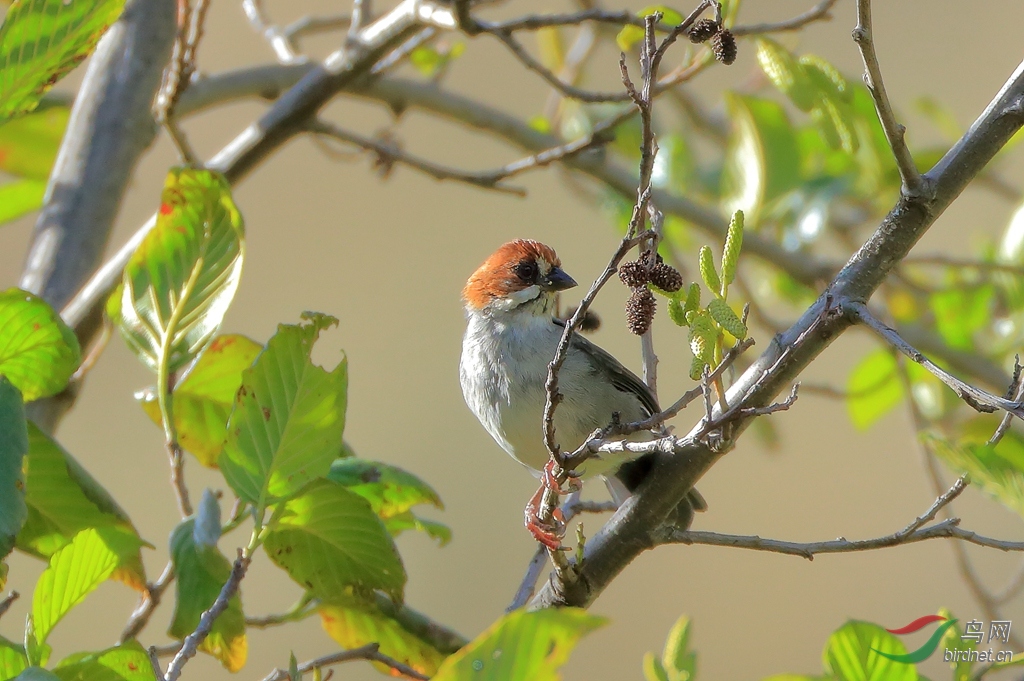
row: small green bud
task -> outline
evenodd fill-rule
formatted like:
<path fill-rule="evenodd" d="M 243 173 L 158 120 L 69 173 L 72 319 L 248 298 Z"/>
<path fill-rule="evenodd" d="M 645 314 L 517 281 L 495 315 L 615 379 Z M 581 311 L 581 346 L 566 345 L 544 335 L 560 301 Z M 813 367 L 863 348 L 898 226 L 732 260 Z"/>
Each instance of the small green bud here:
<path fill-rule="evenodd" d="M 692 380 L 700 380 L 703 374 L 704 368 L 708 363 L 698 357 L 694 357 L 690 369 L 689 375 Z"/>
<path fill-rule="evenodd" d="M 668 305 L 668 313 L 671 320 L 678 326 L 686 326 L 687 324 L 686 315 L 682 303 L 677 299 L 671 299 Z"/>
<path fill-rule="evenodd" d="M 713 319 L 724 329 L 736 338 L 741 339 L 745 338 L 747 334 L 747 328 L 729 305 L 724 300 L 718 299 L 712 299 L 708 305 L 707 309 Z"/>
<path fill-rule="evenodd" d="M 710 248 L 706 245 L 701 248 L 699 255 L 699 268 L 701 276 L 706 286 L 716 295 L 721 291 L 721 283 L 713 261 L 713 255 Z"/>
<path fill-rule="evenodd" d="M 722 278 L 727 286 L 734 281 L 743 240 L 744 220 L 744 213 L 738 209 L 731 219 L 726 238 L 723 251 L 722 268 Z"/>
<path fill-rule="evenodd" d="M 696 311 L 700 306 L 700 286 L 696 283 L 691 283 L 685 301 L 683 308 L 685 314 Z"/>

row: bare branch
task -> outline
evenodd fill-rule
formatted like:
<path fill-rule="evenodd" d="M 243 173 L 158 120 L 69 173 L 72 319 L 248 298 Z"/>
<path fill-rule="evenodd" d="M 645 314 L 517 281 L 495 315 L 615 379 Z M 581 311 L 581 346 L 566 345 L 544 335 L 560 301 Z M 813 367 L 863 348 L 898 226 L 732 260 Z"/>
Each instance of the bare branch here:
<path fill-rule="evenodd" d="M 173 580 L 175 575 L 173 563 L 168 562 L 157 581 L 148 585 L 140 603 L 133 612 L 119 638 L 119 643 L 123 643 L 128 640 L 136 638 L 146 625 L 161 600 L 163 593 Z"/>
<path fill-rule="evenodd" d="M 307 129 L 312 133 L 332 138 L 373 152 L 377 155 L 379 162 L 388 166 L 399 163 L 420 171 L 435 179 L 461 182 L 485 189 L 521 196 L 525 195 L 525 190 L 519 187 L 513 187 L 502 184 L 502 180 L 507 176 L 500 171 L 469 172 L 443 166 L 412 155 L 403 151 L 395 144 L 364 137 L 356 133 L 350 132 L 322 120 L 316 119 L 307 124 Z"/>
<path fill-rule="evenodd" d="M 879 120 L 893 153 L 903 184 L 903 191 L 911 196 L 918 196 L 923 190 L 923 179 L 905 142 L 905 127 L 897 122 L 884 87 L 880 68 L 874 48 L 871 24 L 871 0 L 857 0 L 858 24 L 852 34 L 859 47 L 865 68 L 864 81 L 872 95 Z"/>
<path fill-rule="evenodd" d="M 356 660 L 363 660 L 381 663 L 391 668 L 395 674 L 424 681 L 428 681 L 429 677 L 403 663 L 396 660 L 379 652 L 379 643 L 372 643 L 357 648 L 337 652 L 308 661 L 297 666 L 301 675 L 317 669 L 326 668 L 341 663 Z M 278 668 L 266 676 L 262 681 L 284 681 L 289 678 L 289 671 Z M 290 681 L 298 681 L 296 678 Z"/>
<path fill-rule="evenodd" d="M 279 62 L 286 65 L 304 62 L 308 59 L 303 55 L 299 55 L 294 41 L 296 31 L 290 32 L 286 29 L 283 30 L 269 19 L 263 7 L 262 0 L 243 0 L 242 7 L 253 29 L 262 34 L 273 51 Z"/>
<path fill-rule="evenodd" d="M 20 593 L 12 589 L 7 596 L 0 600 L 0 617 L 2 617 L 10 608 L 16 600 L 20 597 Z"/>
<path fill-rule="evenodd" d="M 1002 410 L 1019 418 L 1024 418 L 1024 405 L 1018 400 L 1011 400 L 997 396 L 963 382 L 942 369 L 908 343 L 893 329 L 885 325 L 870 312 L 865 304 L 858 302 L 849 302 L 846 307 L 849 312 L 891 345 L 912 360 L 922 366 L 950 388 L 966 403 L 979 412 L 987 413 Z"/>
<path fill-rule="evenodd" d="M 791 19 L 774 23 L 767 23 L 745 26 L 738 26 L 730 29 L 734 35 L 739 36 L 791 31 L 798 30 L 815 21 L 831 19 L 831 9 L 838 0 L 821 0 L 818 4 L 806 12 Z"/>
<path fill-rule="evenodd" d="M 163 679 L 167 681 L 177 681 L 185 664 L 196 655 L 199 646 L 211 632 L 214 622 L 227 608 L 230 600 L 236 593 L 241 581 L 244 577 L 250 563 L 250 557 L 240 549 L 238 555 L 234 562 L 230 575 L 214 602 L 209 609 L 203 612 L 196 629 L 185 638 L 180 649 L 169 664 Z"/>

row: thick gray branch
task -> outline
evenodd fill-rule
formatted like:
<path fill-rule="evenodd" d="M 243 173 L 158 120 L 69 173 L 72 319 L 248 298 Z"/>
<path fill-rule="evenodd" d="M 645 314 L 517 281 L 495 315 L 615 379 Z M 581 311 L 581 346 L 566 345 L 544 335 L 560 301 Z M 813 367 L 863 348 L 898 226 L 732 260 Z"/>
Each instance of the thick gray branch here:
<path fill-rule="evenodd" d="M 839 311 L 845 303 L 866 302 L 918 240 L 1024 122 L 1024 63 L 1021 64 L 966 134 L 925 177 L 927 191 L 918 196 L 901 198 L 870 238 L 849 261 L 825 292 L 792 327 L 777 336 L 765 351 L 730 389 L 728 402 L 732 407 L 764 407 L 789 385 L 811 361 L 850 326 L 853 320 Z M 587 544 L 584 561 L 578 572 L 580 576 L 570 594 L 550 581 L 532 603 L 533 608 L 560 605 L 589 605 L 615 576 L 643 551 L 670 539 L 670 531 L 661 527 L 677 503 L 721 456 L 729 450 L 750 419 L 731 422 L 716 448 L 692 437 L 681 438 L 674 452 L 659 454 L 652 473 L 638 491 Z"/>

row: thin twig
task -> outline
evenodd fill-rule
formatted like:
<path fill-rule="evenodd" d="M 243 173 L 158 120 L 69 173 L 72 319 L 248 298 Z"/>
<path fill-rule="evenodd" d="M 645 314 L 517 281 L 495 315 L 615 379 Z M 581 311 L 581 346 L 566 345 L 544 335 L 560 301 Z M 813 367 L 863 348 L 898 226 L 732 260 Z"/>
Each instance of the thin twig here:
<path fill-rule="evenodd" d="M 396 144 L 369 138 L 346 130 L 320 119 L 316 119 L 307 123 L 309 132 L 351 144 L 370 151 L 377 155 L 378 162 L 386 166 L 399 163 L 415 169 L 437 180 L 443 181 L 448 180 L 472 185 L 477 187 L 524 197 L 526 191 L 520 187 L 507 186 L 501 183 L 505 176 L 501 171 L 469 172 L 447 167 L 415 156 L 401 150 Z"/>
<path fill-rule="evenodd" d="M 810 23 L 821 20 L 828 20 L 832 18 L 830 12 L 837 0 L 822 0 L 816 6 L 804 13 L 788 20 L 772 23 L 766 23 L 744 26 L 738 26 L 730 29 L 734 35 L 740 36 L 799 30 Z"/>
<path fill-rule="evenodd" d="M 897 332 L 880 321 L 871 313 L 865 304 L 858 302 L 848 302 L 846 308 L 856 319 L 867 326 L 896 349 L 923 367 L 954 391 L 964 402 L 979 412 L 987 413 L 1002 410 L 1019 418 L 1024 418 L 1024 405 L 1019 401 L 1006 399 L 970 385 L 958 379 L 942 369 L 903 339 Z"/>
<path fill-rule="evenodd" d="M 262 0 L 243 0 L 242 7 L 250 23 L 255 30 L 263 35 L 280 63 L 288 65 L 306 61 L 306 56 L 297 54 L 294 42 L 295 33 L 289 33 L 287 29 L 283 30 L 277 25 L 272 23 L 267 16 L 263 6 Z"/>
<path fill-rule="evenodd" d="M 7 596 L 0 600 L 0 617 L 2 617 L 10 608 L 13 604 L 20 596 L 19 592 L 13 590 L 9 592 Z"/>
<path fill-rule="evenodd" d="M 363 660 L 381 663 L 391 668 L 396 675 L 402 675 L 422 681 L 428 681 L 429 677 L 401 662 L 379 652 L 379 643 L 373 643 L 345 651 L 340 651 L 311 660 L 298 665 L 298 670 L 301 675 L 314 670 L 328 667 L 341 663 L 356 660 Z M 266 676 L 262 681 L 284 681 L 290 677 L 287 670 L 278 668 Z M 296 678 L 290 681 L 298 681 Z"/>
<path fill-rule="evenodd" d="M 176 440 L 167 441 L 166 448 L 168 453 L 170 466 L 170 481 L 175 494 L 182 519 L 192 516 L 193 510 L 184 474 L 184 452 Z"/>
<path fill-rule="evenodd" d="M 304 619 L 309 616 L 316 613 L 316 608 L 312 595 L 307 592 L 304 596 L 297 601 L 289 610 L 281 614 L 269 615 L 261 617 L 245 617 L 245 626 L 257 628 L 266 628 L 280 625 Z"/>
<path fill-rule="evenodd" d="M 247 554 L 240 549 L 228 579 L 210 608 L 202 613 L 199 623 L 194 631 L 184 638 L 182 647 L 169 664 L 163 681 L 176 681 L 180 676 L 184 666 L 190 659 L 196 655 L 199 646 L 209 635 L 216 620 L 227 608 L 231 599 L 238 590 L 241 581 L 245 575 L 251 560 Z"/>
<path fill-rule="evenodd" d="M 1019 354 L 1015 358 L 1013 377 L 1010 386 L 1007 392 L 1006 397 L 1018 402 L 1024 399 L 1024 376 L 1021 375 L 1024 368 L 1020 363 Z M 1003 416 L 997 428 L 987 443 L 990 447 L 998 444 L 1010 428 L 1013 416 L 1009 413 L 1003 414 Z"/>
<path fill-rule="evenodd" d="M 871 0 L 857 0 L 858 25 L 853 32 L 853 37 L 860 50 L 865 69 L 864 81 L 872 95 L 878 117 L 893 154 L 903 185 L 904 192 L 910 196 L 917 196 L 921 194 L 924 181 L 905 142 L 905 127 L 897 122 L 884 87 L 881 71 L 874 47 L 871 23 Z"/>
<path fill-rule="evenodd" d="M 159 661 L 158 651 L 156 646 L 150 646 L 147 651 L 149 660 L 156 679 L 163 679 L 164 674 Z"/>
<path fill-rule="evenodd" d="M 128 640 L 136 638 L 146 625 L 161 600 L 163 593 L 174 579 L 175 573 L 173 563 L 169 561 L 166 565 L 157 581 L 148 585 L 140 603 L 130 617 L 119 639 L 119 643 L 123 643 Z"/>

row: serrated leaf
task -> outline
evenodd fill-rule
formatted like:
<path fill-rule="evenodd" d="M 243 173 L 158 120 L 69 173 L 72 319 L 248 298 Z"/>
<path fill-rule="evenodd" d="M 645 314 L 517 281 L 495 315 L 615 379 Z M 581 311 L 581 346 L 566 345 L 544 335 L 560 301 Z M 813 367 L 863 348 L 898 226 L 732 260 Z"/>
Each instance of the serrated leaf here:
<path fill-rule="evenodd" d="M 227 435 L 227 422 L 238 391 L 242 383 L 242 372 L 252 365 L 262 348 L 258 343 L 242 335 L 230 334 L 216 337 L 201 354 L 184 379 L 178 382 L 174 389 L 172 408 L 179 444 L 205 466 L 215 469 Z M 136 396 L 147 415 L 159 426 L 162 422 L 155 387 L 139 392 Z"/>
<path fill-rule="evenodd" d="M 12 221 L 40 208 L 42 204 L 46 188 L 46 181 L 28 179 L 21 179 L 0 186 L 0 225 Z"/>
<path fill-rule="evenodd" d="M 36 107 L 41 96 L 89 54 L 109 25 L 116 21 L 124 6 L 124 0 L 95 0 L 91 2 L 79 2 L 68 0 L 15 0 L 9 8 L 0 31 L 0 121 L 30 111 Z"/>
<path fill-rule="evenodd" d="M 897 373 L 897 363 L 891 352 L 885 349 L 878 349 L 870 353 L 860 360 L 851 372 L 847 382 L 847 411 L 855 427 L 864 431 L 900 403 L 904 397 L 904 389 Z"/>
<path fill-rule="evenodd" d="M 21 391 L 24 401 L 28 402 L 55 394 L 63 390 L 81 362 L 81 349 L 73 332 L 47 303 L 35 295 L 15 288 L 0 293 L 0 375 L 6 376 L 11 383 Z"/>
<path fill-rule="evenodd" d="M 709 290 L 715 295 L 720 295 L 721 287 L 721 282 L 715 266 L 712 251 L 707 245 L 701 247 L 699 254 L 699 269 L 702 279 Z"/>
<path fill-rule="evenodd" d="M 350 588 L 363 592 L 379 589 L 401 602 L 406 578 L 405 571 L 391 536 L 365 499 L 330 480 L 314 480 L 298 495 L 282 504 L 265 539 L 265 550 L 272 561 L 287 571 L 293 579 L 325 603 L 329 603 Z"/>
<path fill-rule="evenodd" d="M 730 215 L 741 209 L 750 224 L 757 224 L 762 206 L 793 189 L 801 184 L 800 167 L 800 154 L 795 133 L 784 109 L 778 103 L 765 99 L 727 94 L 727 105 L 733 126 L 728 145 L 721 183 L 722 207 Z"/>
<path fill-rule="evenodd" d="M 216 547 L 196 541 L 195 520 L 191 518 L 177 525 L 171 536 L 171 554 L 176 576 L 176 597 L 173 618 L 167 634 L 180 641 L 194 631 L 203 612 L 211 607 L 231 574 L 232 564 Z M 248 647 L 240 592 L 229 600 L 227 608 L 214 622 L 212 630 L 199 649 L 212 655 L 228 670 L 234 672 L 240 670 L 246 661 Z"/>
<path fill-rule="evenodd" d="M 916 681 L 918 676 L 914 665 L 893 661 L 875 651 L 898 655 L 906 654 L 906 649 L 900 640 L 877 625 L 859 621 L 849 621 L 831 635 L 823 655 L 826 669 L 840 681 Z"/>
<path fill-rule="evenodd" d="M 70 115 L 70 109 L 64 105 L 44 106 L 32 113 L 7 122 L 0 125 L 0 170 L 6 173 L 17 177 L 35 181 L 44 187 L 55 161 Z M 5 213 L 9 210 L 5 205 L 0 212 Z"/>
<path fill-rule="evenodd" d="M 398 467 L 358 458 L 345 458 L 335 460 L 331 465 L 327 478 L 338 483 L 367 500 L 374 512 L 383 518 L 391 517 L 405 512 L 418 504 L 429 504 L 441 509 L 445 508 L 439 496 L 429 485 L 416 476 Z"/>
<path fill-rule="evenodd" d="M 728 304 L 723 300 L 719 298 L 715 298 L 710 301 L 708 305 L 708 310 L 712 318 L 724 329 L 737 339 L 741 340 L 746 337 L 747 329 L 745 325 Z"/>
<path fill-rule="evenodd" d="M 0 681 L 7 681 L 19 675 L 28 665 L 28 661 L 25 654 L 24 647 L 0 636 Z"/>
<path fill-rule="evenodd" d="M 28 450 L 28 444 L 25 413 L 20 393 L 6 378 L 0 375 L 0 559 L 12 551 L 16 537 L 26 520 L 27 512 L 25 497 L 25 482 L 23 472 L 23 459 Z"/>
<path fill-rule="evenodd" d="M 227 482 L 241 499 L 254 504 L 261 510 L 274 501 L 290 497 L 309 481 L 325 476 L 342 446 L 347 394 L 347 362 L 344 358 L 331 372 L 311 363 L 310 354 L 321 330 L 337 324 L 337 320 L 326 315 L 309 314 L 302 325 L 281 325 L 251 368 L 245 371 L 228 426 L 228 436 L 218 462 Z"/>
<path fill-rule="evenodd" d="M 558 671 L 567 660 L 580 638 L 607 623 L 605 618 L 592 615 L 579 608 L 555 608 L 533 611 L 518 610 L 504 616 L 466 646 L 445 660 L 432 681 L 555 681 L 560 678 Z"/>
<path fill-rule="evenodd" d="M 758 62 L 768 79 L 801 110 L 807 112 L 814 106 L 817 96 L 815 85 L 808 77 L 803 67 L 791 53 L 775 41 L 762 37 L 756 40 Z"/>
<path fill-rule="evenodd" d="M 351 595 L 338 598 L 337 604 L 320 606 L 319 611 L 324 629 L 332 639 L 348 650 L 372 643 L 378 643 L 382 653 L 407 665 L 427 676 L 433 676 L 443 661 L 452 651 L 441 651 L 380 609 L 374 602 Z M 379 671 L 390 674 L 390 668 L 377 664 Z"/>
<path fill-rule="evenodd" d="M 244 257 L 244 230 L 242 218 L 232 200 L 228 183 L 221 174 L 213 171 L 178 168 L 170 171 L 165 182 L 156 224 L 138 247 L 125 268 L 122 283 L 108 304 L 108 309 L 129 346 L 142 361 L 155 372 L 163 361 L 170 373 L 194 358 L 215 335 L 237 289 Z"/>
<path fill-rule="evenodd" d="M 47 559 L 71 541 L 80 531 L 90 528 L 97 529 L 107 546 L 119 554 L 118 567 L 113 577 L 137 590 L 146 589 L 146 577 L 140 553 L 141 546 L 145 545 L 125 512 L 110 495 L 70 454 L 33 424 L 28 423 L 28 452 L 24 462 L 28 518 L 17 539 L 19 549 Z"/>
<path fill-rule="evenodd" d="M 130 640 L 119 646 L 95 653 L 74 655 L 64 659 L 53 669 L 53 673 L 62 681 L 155 681 L 155 676 L 148 654 L 136 640 Z"/>
<path fill-rule="evenodd" d="M 79 532 L 70 543 L 51 556 L 49 566 L 42 574 L 37 582 L 33 595 L 32 616 L 35 628 L 35 636 L 40 644 L 44 644 L 50 632 L 65 615 L 113 573 L 118 563 L 118 555 L 107 546 L 97 530 L 91 528 Z"/>

